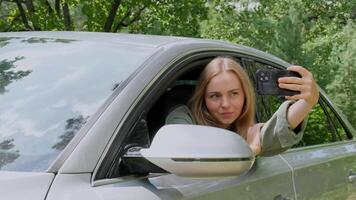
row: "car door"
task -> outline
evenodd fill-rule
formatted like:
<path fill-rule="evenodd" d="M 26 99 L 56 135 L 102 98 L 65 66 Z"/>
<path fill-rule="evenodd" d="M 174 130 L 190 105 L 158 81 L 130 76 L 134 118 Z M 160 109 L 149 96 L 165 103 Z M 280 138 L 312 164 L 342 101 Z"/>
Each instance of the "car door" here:
<path fill-rule="evenodd" d="M 296 199 L 354 199 L 356 196 L 355 171 L 356 167 L 356 142 L 353 138 L 354 130 L 346 119 L 337 108 L 335 108 L 322 90 L 321 91 L 319 102 L 308 116 L 308 123 L 302 141 L 292 149 L 280 155 L 292 168 L 293 179 L 296 192 Z M 261 96 L 257 95 L 257 102 L 259 110 L 257 118 L 262 121 L 269 117 L 277 108 L 281 101 L 278 97 L 270 96 Z M 262 68 L 272 68 L 277 67 L 270 64 L 249 59 L 244 61 L 245 65 L 249 67 L 250 72 L 252 79 L 254 75 L 252 72 Z"/>
<path fill-rule="evenodd" d="M 279 155 L 271 157 L 257 158 L 254 166 L 248 173 L 238 177 L 232 177 L 216 179 L 200 179 L 184 178 L 173 175 L 163 175 L 156 177 L 149 178 L 149 182 L 161 193 L 165 191 L 170 192 L 176 196 L 174 197 L 185 199 L 267 199 L 294 199 L 295 196 L 292 181 L 292 175 L 289 167 Z"/>
<path fill-rule="evenodd" d="M 314 134 L 324 134 L 326 139 L 321 144 L 309 143 L 312 137 L 305 137 L 304 142 L 305 146 L 298 147 L 286 153 L 281 155 L 293 168 L 294 179 L 297 192 L 297 198 L 302 199 L 310 198 L 317 199 L 352 199 L 356 198 L 356 185 L 355 181 L 356 163 L 356 141 L 351 139 L 351 134 L 347 135 L 347 130 L 340 121 L 345 119 L 336 116 L 333 110 L 322 97 L 318 105 L 310 115 L 310 123 L 316 123 L 321 124 L 326 128 L 317 132 L 313 130 L 307 129 L 305 134 L 308 135 L 308 131 Z M 318 121 L 317 117 L 322 117 Z M 319 108 L 323 111 L 318 111 Z"/>

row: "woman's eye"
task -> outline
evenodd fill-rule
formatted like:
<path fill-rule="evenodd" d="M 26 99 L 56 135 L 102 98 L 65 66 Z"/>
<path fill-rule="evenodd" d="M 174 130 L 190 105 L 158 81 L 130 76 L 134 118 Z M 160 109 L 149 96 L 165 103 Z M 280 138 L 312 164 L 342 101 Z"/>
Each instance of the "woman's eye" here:
<path fill-rule="evenodd" d="M 231 92 L 230 95 L 232 96 L 236 96 L 240 93 L 236 92 Z"/>
<path fill-rule="evenodd" d="M 213 94 L 209 96 L 210 98 L 214 100 L 214 99 L 218 99 L 219 97 L 219 95 L 217 94 Z"/>

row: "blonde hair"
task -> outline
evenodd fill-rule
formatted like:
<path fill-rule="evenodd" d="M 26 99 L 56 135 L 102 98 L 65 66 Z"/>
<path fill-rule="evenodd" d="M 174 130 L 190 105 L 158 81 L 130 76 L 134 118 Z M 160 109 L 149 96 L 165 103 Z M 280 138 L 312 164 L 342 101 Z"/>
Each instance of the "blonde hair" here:
<path fill-rule="evenodd" d="M 242 111 L 240 115 L 232 124 L 232 129 L 242 136 L 246 138 L 248 128 L 254 124 L 254 117 L 255 105 L 253 88 L 250 80 L 247 74 L 243 68 L 233 58 L 229 57 L 223 57 L 219 56 L 210 61 L 207 65 L 202 72 L 200 76 L 194 93 L 192 97 L 189 102 L 192 113 L 198 124 L 218 127 L 220 123 L 212 116 L 209 112 L 205 103 L 205 94 L 207 86 L 212 78 L 223 72 L 231 72 L 235 74 L 239 79 L 241 83 L 245 98 L 243 107 Z"/>

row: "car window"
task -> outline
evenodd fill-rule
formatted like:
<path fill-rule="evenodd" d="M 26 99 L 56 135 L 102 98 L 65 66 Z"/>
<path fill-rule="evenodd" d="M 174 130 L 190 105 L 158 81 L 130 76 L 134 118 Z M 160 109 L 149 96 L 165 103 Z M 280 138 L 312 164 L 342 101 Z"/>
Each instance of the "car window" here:
<path fill-rule="evenodd" d="M 197 55 L 191 60 L 186 58 L 190 63 L 185 63 L 178 62 L 177 66 L 171 67 L 168 72 L 163 73 L 162 80 L 156 81 L 161 84 L 156 84 L 149 90 L 145 96 L 137 106 L 137 113 L 130 115 L 133 116 L 132 120 L 127 120 L 128 128 L 123 130 L 121 136 L 125 134 L 125 138 L 120 146 L 114 141 L 109 151 L 95 176 L 95 180 L 106 178 L 120 177 L 135 174 L 146 174 L 149 172 L 157 173 L 163 170 L 150 163 L 145 159 L 139 159 L 135 158 L 135 151 L 140 148 L 145 148 L 149 147 L 155 135 L 160 128 L 165 125 L 165 119 L 168 113 L 174 108 L 182 104 L 187 104 L 195 88 L 195 85 L 202 69 L 215 55 L 207 54 Z M 127 163 L 128 159 L 132 161 Z M 119 136 L 114 139 L 119 139 Z"/>
<path fill-rule="evenodd" d="M 295 146 L 296 147 L 314 145 L 346 140 L 347 138 L 346 132 L 335 115 L 328 106 L 324 103 L 322 99 L 320 99 L 318 104 L 313 108 L 308 117 L 308 121 L 307 126 L 305 130 L 303 138 L 300 143 Z"/>
<path fill-rule="evenodd" d="M 55 158 L 66 146 L 78 131 L 113 92 L 116 87 L 138 68 L 145 59 L 150 56 L 155 49 L 151 47 L 136 47 L 123 44 L 121 48 L 109 44 L 92 41 L 64 40 L 45 38 L 19 38 L 0 37 L 0 170 L 17 171 L 43 171 L 47 169 Z"/>
<path fill-rule="evenodd" d="M 278 108 L 281 104 L 283 101 L 283 99 L 276 96 L 266 96 L 260 95 L 255 92 L 256 108 L 257 108 L 256 117 L 256 121 L 259 122 L 264 122 L 268 120 Z M 242 59 L 242 62 L 243 66 L 248 73 L 250 78 L 253 82 L 254 86 L 255 89 L 256 87 L 255 72 L 259 69 L 273 68 L 271 66 L 249 60 Z"/>
<path fill-rule="evenodd" d="M 296 147 L 314 145 L 346 140 L 347 138 L 346 132 L 339 120 L 334 113 L 321 97 L 318 104 L 313 108 L 308 117 L 308 121 L 307 125 L 302 141 L 298 144 L 293 147 Z M 268 120 L 278 108 L 284 100 L 283 98 L 276 96 L 259 95 L 258 93 L 255 93 L 256 97 L 256 105 L 257 109 L 256 116 L 256 121 L 260 122 L 264 122 Z M 256 88 L 255 73 L 258 69 L 275 68 L 275 67 L 270 65 L 259 62 L 248 60 L 243 60 L 243 64 L 245 68 L 248 72 Z"/>

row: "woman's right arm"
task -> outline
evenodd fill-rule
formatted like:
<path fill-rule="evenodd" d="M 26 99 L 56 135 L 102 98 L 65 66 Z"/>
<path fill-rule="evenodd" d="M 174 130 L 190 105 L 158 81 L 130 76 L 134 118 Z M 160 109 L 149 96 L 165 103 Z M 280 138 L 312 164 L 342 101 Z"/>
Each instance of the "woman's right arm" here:
<path fill-rule="evenodd" d="M 318 102 L 319 96 L 319 90 L 311 72 L 300 66 L 292 66 L 287 69 L 289 70 L 297 72 L 301 75 L 301 78 L 293 77 L 283 77 L 278 80 L 280 88 L 288 89 L 290 90 L 299 91 L 299 94 L 292 96 L 286 96 L 287 101 L 282 104 L 274 115 L 266 122 L 261 130 L 261 155 L 274 155 L 282 152 L 286 150 L 299 142 L 302 138 L 303 133 L 305 129 L 308 115 L 314 105 Z"/>
<path fill-rule="evenodd" d="M 261 153 L 259 154 L 266 156 L 270 156 L 278 154 L 290 148 L 301 140 L 307 123 L 307 119 L 305 119 L 301 122 L 297 128 L 292 128 L 289 124 L 287 118 L 287 113 L 289 108 L 293 105 L 294 101 L 284 101 L 270 119 L 265 123 L 261 129 Z"/>

